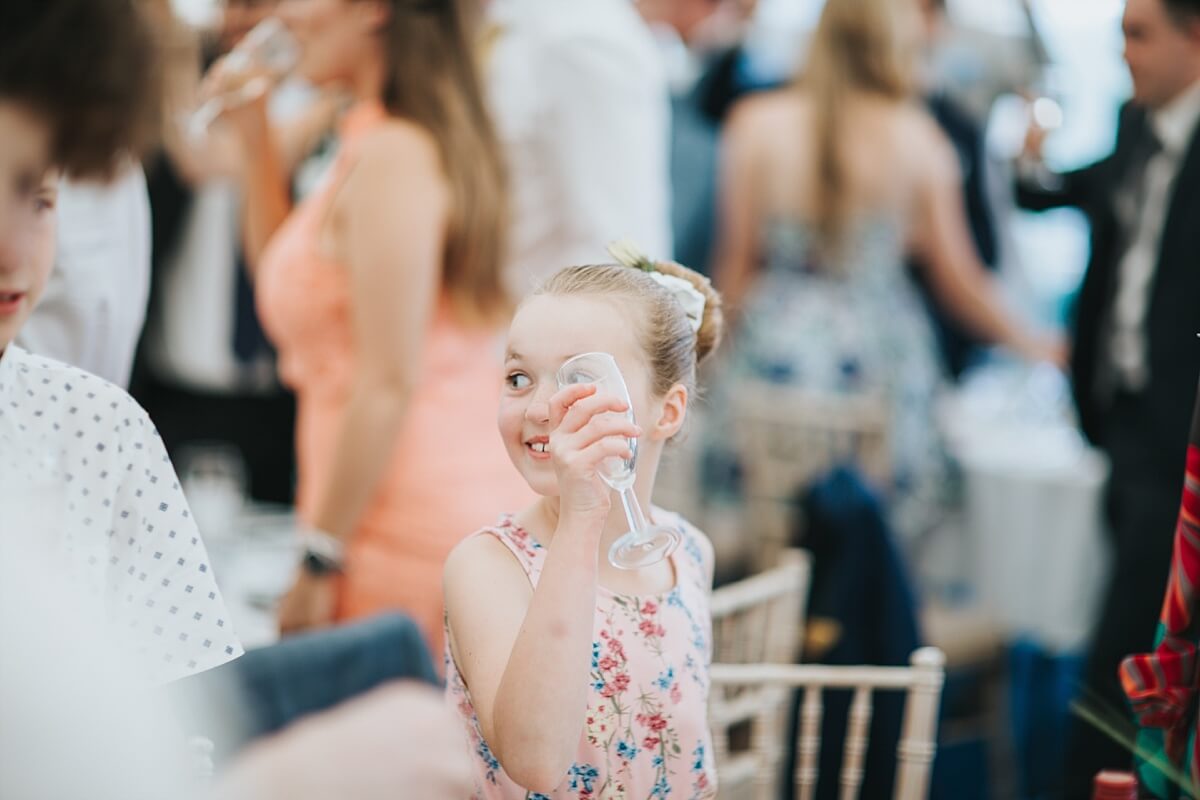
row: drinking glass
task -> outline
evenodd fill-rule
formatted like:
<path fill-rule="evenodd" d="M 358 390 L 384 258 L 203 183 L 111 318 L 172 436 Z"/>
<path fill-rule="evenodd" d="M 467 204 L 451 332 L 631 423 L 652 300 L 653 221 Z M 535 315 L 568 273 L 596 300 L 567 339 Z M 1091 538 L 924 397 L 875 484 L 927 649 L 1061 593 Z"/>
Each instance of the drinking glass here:
<path fill-rule="evenodd" d="M 226 444 L 201 442 L 184 447 L 179 456 L 180 482 L 193 516 L 209 544 L 231 538 L 238 528 L 239 519 L 245 507 L 248 493 L 247 468 L 240 449 Z"/>
<path fill-rule="evenodd" d="M 599 470 L 600 477 L 611 487 L 619 493 L 630 529 L 611 546 L 607 557 L 613 566 L 623 569 L 636 569 L 652 565 L 668 557 L 680 543 L 678 531 L 665 526 L 649 524 L 632 489 L 635 482 L 638 444 L 636 439 L 629 439 L 632 458 L 611 457 L 604 460 Z M 634 418 L 631 399 L 625 381 L 613 357 L 605 352 L 580 354 L 561 366 L 556 376 L 560 388 L 578 384 L 590 384 L 596 386 L 598 395 L 613 395 L 624 402 L 629 410 L 623 414 L 632 422 Z"/>
<path fill-rule="evenodd" d="M 250 30 L 226 56 L 225 63 L 231 69 L 237 71 L 259 70 L 265 72 L 267 81 L 253 80 L 238 89 L 209 99 L 189 115 L 187 126 L 188 134 L 194 138 L 202 138 L 212 123 L 225 111 L 248 101 L 267 88 L 269 83 L 277 82 L 293 70 L 299 61 L 300 53 L 298 45 L 284 24 L 277 18 L 269 17 Z"/>

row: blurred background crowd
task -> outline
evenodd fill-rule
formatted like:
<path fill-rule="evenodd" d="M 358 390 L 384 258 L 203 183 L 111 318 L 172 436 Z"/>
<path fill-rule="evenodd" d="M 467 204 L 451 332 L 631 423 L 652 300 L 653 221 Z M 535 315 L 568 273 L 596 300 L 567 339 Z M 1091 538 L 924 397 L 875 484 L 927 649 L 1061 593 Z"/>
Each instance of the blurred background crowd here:
<path fill-rule="evenodd" d="M 1128 768 L 1137 728 L 1117 672 L 1125 656 L 1152 651 L 1172 561 L 1200 351 L 1200 3 L 1173 0 L 479 0 L 468 15 L 448 0 L 138 0 L 158 56 L 142 91 L 161 92 L 153 147 L 122 155 L 108 175 L 69 170 L 57 188 L 57 250 L 47 289 L 14 345 L 86 370 L 130 392 L 162 437 L 245 655 L 187 680 L 188 694 L 239 696 L 236 722 L 201 700 L 191 730 L 209 736 L 228 796 L 377 796 L 306 768 L 337 756 L 350 771 L 389 760 L 388 737 L 425 754 L 439 741 L 393 730 L 389 718 L 436 719 L 423 697 L 380 686 L 401 677 L 437 683 L 443 646 L 441 568 L 455 541 L 530 497 L 495 436 L 500 353 L 494 337 L 519 299 L 562 266 L 605 262 L 616 239 L 709 276 L 724 298 L 728 340 L 701 375 L 705 390 L 683 439 L 669 447 L 653 502 L 683 514 L 713 540 L 717 591 L 771 569 L 791 547 L 808 553 L 802 660 L 829 665 L 905 665 L 918 647 L 936 645 L 947 657 L 931 798 L 1088 798 L 1098 770 Z M 901 713 L 881 703 L 872 730 L 865 797 L 888 797 Z M 388 281 L 356 282 L 348 261 L 393 259 Z M 28 460 L 3 438 L 0 468 L 26 477 Z M 25 673 L 0 664 L 1 710 Z M 388 115 L 417 122 L 423 134 L 379 128 Z M 362 45 L 367 27 L 390 36 L 379 54 Z M 822 773 L 836 774 L 841 747 L 822 749 Z M 846 736 L 832 713 L 820 733 L 827 744 Z M 816 796 L 836 796 L 832 777 Z"/>

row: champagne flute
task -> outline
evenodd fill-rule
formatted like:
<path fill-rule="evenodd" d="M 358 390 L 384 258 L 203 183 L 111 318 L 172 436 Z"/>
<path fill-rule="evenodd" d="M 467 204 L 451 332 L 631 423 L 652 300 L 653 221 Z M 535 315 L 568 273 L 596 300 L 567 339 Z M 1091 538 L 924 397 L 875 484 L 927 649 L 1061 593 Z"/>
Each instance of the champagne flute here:
<path fill-rule="evenodd" d="M 188 116 L 187 129 L 189 136 L 195 139 L 202 138 L 212 123 L 225 111 L 248 101 L 269 88 L 271 83 L 278 82 L 295 68 L 300 58 L 299 46 L 286 27 L 278 18 L 268 17 L 253 28 L 234 46 L 224 60 L 227 67 L 238 72 L 256 70 L 264 71 L 268 77 L 253 79 L 238 89 L 210 98 Z"/>
<path fill-rule="evenodd" d="M 609 457 L 600 465 L 599 474 L 607 484 L 619 493 L 630 529 L 611 546 L 607 557 L 613 566 L 623 569 L 636 569 L 652 565 L 668 557 L 680 543 L 680 534 L 675 530 L 666 526 L 650 524 L 644 515 L 634 492 L 638 443 L 636 439 L 629 439 L 632 458 Z M 598 394 L 611 394 L 623 401 L 630 409 L 623 414 L 632 422 L 634 418 L 631 399 L 624 379 L 613 357 L 606 353 L 584 353 L 569 360 L 561 366 L 557 374 L 557 381 L 560 388 L 578 384 L 590 384 L 596 386 Z"/>

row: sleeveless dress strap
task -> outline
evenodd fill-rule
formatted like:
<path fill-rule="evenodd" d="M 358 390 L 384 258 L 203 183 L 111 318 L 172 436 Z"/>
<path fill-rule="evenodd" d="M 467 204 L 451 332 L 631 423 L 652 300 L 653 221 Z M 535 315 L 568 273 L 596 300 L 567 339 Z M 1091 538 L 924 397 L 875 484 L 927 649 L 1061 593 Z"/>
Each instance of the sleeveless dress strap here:
<path fill-rule="evenodd" d="M 525 530 L 515 523 L 512 515 L 504 515 L 496 525 L 481 530 L 475 535 L 491 535 L 501 542 L 513 555 L 521 565 L 532 585 L 536 587 L 546 556 L 545 548 L 539 543 Z"/>
<path fill-rule="evenodd" d="M 310 212 L 318 225 L 318 239 L 329 217 L 334 201 L 358 163 L 361 140 L 387 118 L 388 113 L 381 103 L 374 101 L 361 101 L 350 108 L 337 123 L 337 151 L 315 190 L 310 194 L 311 206 Z"/>

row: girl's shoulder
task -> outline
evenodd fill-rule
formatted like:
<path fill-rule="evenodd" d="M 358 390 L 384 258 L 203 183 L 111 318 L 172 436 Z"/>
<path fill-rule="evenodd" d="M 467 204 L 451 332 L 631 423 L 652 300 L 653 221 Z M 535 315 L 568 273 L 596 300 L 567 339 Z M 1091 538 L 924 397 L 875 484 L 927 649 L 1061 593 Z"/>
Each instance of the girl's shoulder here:
<path fill-rule="evenodd" d="M 495 570 L 513 570 L 516 566 L 532 581 L 540 571 L 540 563 L 544 556 L 544 548 L 528 532 L 518 525 L 513 514 L 504 514 L 494 523 L 479 529 L 466 537 L 452 550 L 444 568 L 444 577 L 448 586 L 457 580 L 472 581 L 482 572 L 491 572 Z"/>

